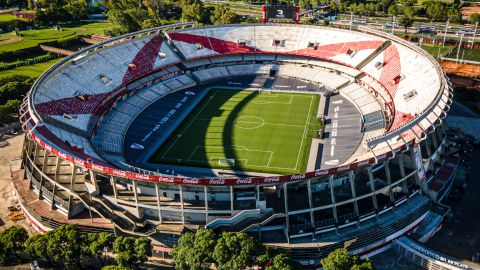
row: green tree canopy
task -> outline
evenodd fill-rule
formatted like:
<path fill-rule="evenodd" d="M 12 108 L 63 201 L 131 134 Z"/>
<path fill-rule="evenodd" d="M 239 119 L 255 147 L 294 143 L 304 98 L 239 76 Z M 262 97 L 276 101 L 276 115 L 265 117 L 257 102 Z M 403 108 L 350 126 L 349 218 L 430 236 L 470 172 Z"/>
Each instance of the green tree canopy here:
<path fill-rule="evenodd" d="M 28 239 L 28 234 L 26 230 L 22 227 L 18 226 L 11 226 L 1 232 L 0 233 L 0 242 L 2 242 L 3 246 L 7 252 L 7 253 L 11 253 L 15 255 L 16 257 L 20 258 L 18 253 L 23 249 L 25 241 Z"/>
<path fill-rule="evenodd" d="M 214 10 L 210 18 L 211 23 L 216 25 L 237 23 L 238 21 L 238 16 L 223 5 L 217 5 Z"/>
<path fill-rule="evenodd" d="M 470 15 L 470 22 L 474 24 L 474 23 L 479 22 L 480 24 L 480 13 L 474 13 Z"/>
<path fill-rule="evenodd" d="M 176 263 L 176 269 L 189 270 L 205 270 L 210 269 L 210 264 L 214 263 L 213 252 L 215 248 L 217 237 L 212 230 L 206 230 L 200 229 L 193 233 L 187 233 L 183 235 L 180 238 L 177 245 L 173 248 L 172 255 Z"/>
<path fill-rule="evenodd" d="M 399 12 L 398 9 L 397 5 L 395 4 L 393 4 L 389 6 L 388 9 L 388 14 L 391 16 L 397 16 Z"/>
<path fill-rule="evenodd" d="M 414 20 L 413 19 L 409 17 L 404 15 L 405 16 L 402 16 L 399 20 L 399 25 L 403 26 L 405 30 L 405 34 L 407 32 L 407 28 L 413 26 L 414 22 Z"/>
<path fill-rule="evenodd" d="M 223 232 L 218 240 L 213 253 L 213 257 L 219 269 L 242 270 L 249 265 L 253 258 L 255 258 L 263 253 L 263 249 L 257 240 L 243 233 L 233 232 Z"/>
<path fill-rule="evenodd" d="M 106 251 L 113 249 L 113 244 L 115 240 L 115 235 L 108 233 L 89 233 L 86 237 L 86 243 L 85 248 L 87 249 L 85 253 L 98 258 L 102 266 L 105 264 L 107 257 Z"/>
<path fill-rule="evenodd" d="M 354 256 L 349 253 L 346 249 L 341 248 L 332 252 L 325 258 L 320 261 L 324 270 L 373 270 L 375 269 L 373 265 L 370 260 L 366 259 L 367 260 L 361 260 L 358 256 Z"/>

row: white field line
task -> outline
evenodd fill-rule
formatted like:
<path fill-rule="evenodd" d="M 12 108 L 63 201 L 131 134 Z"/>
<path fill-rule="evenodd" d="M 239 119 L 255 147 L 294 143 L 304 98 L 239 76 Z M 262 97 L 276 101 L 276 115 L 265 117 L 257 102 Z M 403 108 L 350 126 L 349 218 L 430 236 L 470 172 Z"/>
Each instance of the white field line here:
<path fill-rule="evenodd" d="M 215 92 L 211 97 L 210 95 L 209 99 L 191 121 L 189 121 L 188 125 L 183 128 L 182 131 L 184 131 L 188 129 L 195 121 L 199 114 L 203 112 L 203 111 L 213 98 L 218 92 L 216 90 Z M 182 135 L 183 132 L 180 132 L 180 133 L 175 140 L 170 146 L 167 150 L 162 157 L 163 159 L 168 154 L 172 147 L 176 145 L 177 141 L 179 140 Z"/>
<path fill-rule="evenodd" d="M 298 160 L 299 162 L 300 155 L 302 151 L 303 143 L 305 138 L 305 134 L 308 126 L 308 124 L 310 117 L 311 109 L 313 101 L 313 96 L 310 96 L 311 100 L 308 112 L 306 119 L 306 123 L 304 128 L 304 132 L 303 132 L 301 144 L 299 148 L 299 152 L 298 152 L 296 164 L 294 170 L 296 170 L 298 165 Z"/>

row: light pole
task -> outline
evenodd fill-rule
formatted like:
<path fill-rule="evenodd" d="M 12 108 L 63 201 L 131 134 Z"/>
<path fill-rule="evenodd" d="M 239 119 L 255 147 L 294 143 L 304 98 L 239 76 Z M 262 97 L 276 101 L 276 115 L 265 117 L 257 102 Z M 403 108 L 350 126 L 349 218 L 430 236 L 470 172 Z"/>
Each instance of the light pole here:
<path fill-rule="evenodd" d="M 446 40 L 446 36 L 448 29 L 449 20 L 447 20 L 445 30 L 444 32 L 443 43 L 442 47 L 446 46 L 445 45 Z"/>
<path fill-rule="evenodd" d="M 395 20 L 395 16 L 393 16 L 392 29 L 391 33 L 394 34 Z"/>
<path fill-rule="evenodd" d="M 464 33 L 462 33 L 460 37 L 460 41 L 459 46 L 457 50 L 456 61 L 458 64 L 459 55 L 462 44 Z"/>
<path fill-rule="evenodd" d="M 472 49 L 474 49 L 476 36 L 477 29 L 479 22 L 480 21 L 476 21 L 474 32 L 472 44 Z"/>
<path fill-rule="evenodd" d="M 350 30 L 352 30 L 353 20 L 353 12 L 351 12 L 350 26 Z"/>

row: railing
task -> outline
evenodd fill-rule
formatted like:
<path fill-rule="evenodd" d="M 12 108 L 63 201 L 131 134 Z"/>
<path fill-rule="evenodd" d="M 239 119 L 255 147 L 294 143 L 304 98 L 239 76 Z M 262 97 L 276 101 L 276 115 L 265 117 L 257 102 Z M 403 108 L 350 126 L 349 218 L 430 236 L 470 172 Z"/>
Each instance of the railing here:
<path fill-rule="evenodd" d="M 206 230 L 207 229 L 215 229 L 221 226 L 231 226 L 239 222 L 244 219 L 249 218 L 256 218 L 260 215 L 261 211 L 260 209 L 255 209 L 253 210 L 244 210 L 232 217 L 223 219 L 223 218 L 216 219 L 213 221 L 205 225 Z"/>

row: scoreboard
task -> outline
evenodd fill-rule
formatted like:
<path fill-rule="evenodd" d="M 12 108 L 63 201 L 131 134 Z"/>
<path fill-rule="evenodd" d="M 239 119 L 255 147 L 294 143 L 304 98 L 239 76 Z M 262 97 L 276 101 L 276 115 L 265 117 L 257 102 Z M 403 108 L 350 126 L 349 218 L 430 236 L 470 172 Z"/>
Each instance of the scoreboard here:
<path fill-rule="evenodd" d="M 262 22 L 265 23 L 269 21 L 270 20 L 276 20 L 274 21 L 283 20 L 292 20 L 296 23 L 300 22 L 299 21 L 299 10 L 298 6 L 284 5 L 270 5 L 266 6 L 263 6 L 262 11 L 263 15 Z"/>

